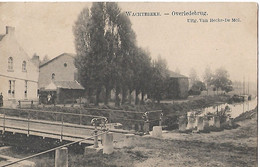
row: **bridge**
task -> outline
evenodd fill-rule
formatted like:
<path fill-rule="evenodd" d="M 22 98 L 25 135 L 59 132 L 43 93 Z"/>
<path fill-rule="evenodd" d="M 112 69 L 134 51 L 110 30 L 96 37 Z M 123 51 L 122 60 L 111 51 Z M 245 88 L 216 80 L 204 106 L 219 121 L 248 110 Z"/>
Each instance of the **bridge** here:
<path fill-rule="evenodd" d="M 3 135 L 6 132 L 10 132 L 14 134 L 25 134 L 28 136 L 39 136 L 45 138 L 58 139 L 62 141 L 77 141 L 80 139 L 85 139 L 93 136 L 95 131 L 100 131 L 104 130 L 104 121 L 106 118 L 101 116 L 80 114 L 68 113 L 60 112 L 46 111 L 27 109 L 18 109 L 0 108 L 0 128 Z M 73 116 L 79 117 L 80 122 L 85 122 L 82 120 L 85 116 L 88 120 L 94 119 L 98 120 L 94 126 L 88 125 L 84 125 L 81 123 L 78 124 L 66 122 L 66 116 Z M 124 134 L 130 133 L 130 130 L 116 129 L 110 129 L 109 131 L 114 133 L 114 141 L 118 141 L 124 137 Z M 42 120 L 38 119 L 39 116 L 45 114 L 51 115 L 56 114 L 54 121 L 48 120 Z M 93 144 L 93 137 L 92 139 L 81 141 L 84 143 L 89 144 Z"/>
<path fill-rule="evenodd" d="M 126 134 L 133 132 L 129 130 L 118 129 L 110 128 L 118 123 L 108 123 L 108 119 L 104 116 L 81 114 L 81 108 L 80 110 L 80 114 L 65 112 L 49 111 L 30 109 L 24 109 L 20 108 L 16 109 L 6 108 L 0 108 L 0 132 L 2 133 L 2 137 L 7 141 L 15 139 L 14 141 L 24 142 L 33 147 L 32 139 L 37 142 L 38 147 L 38 141 L 46 143 L 52 139 L 59 140 L 58 145 L 54 144 L 56 147 L 19 159 L 13 160 L 0 165 L 4 167 L 17 164 L 19 167 L 19 163 L 40 155 L 55 151 L 55 166 L 65 166 L 61 164 L 68 163 L 68 147 L 78 143 L 84 147 L 89 148 L 84 146 L 93 145 L 93 148 L 97 148 L 102 138 L 102 142 L 103 153 L 108 154 L 112 153 L 114 142 L 118 142 L 123 140 L 127 140 Z M 116 114 L 116 119 L 122 119 L 120 122 L 129 121 L 135 124 L 136 122 L 144 124 L 145 129 L 149 131 L 149 122 L 158 121 L 158 119 L 149 119 L 149 112 L 141 113 L 142 112 L 124 111 L 115 110 L 115 112 L 119 112 L 133 114 L 137 114 L 144 117 L 144 119 L 120 118 L 120 115 Z M 162 115 L 163 117 L 162 110 L 150 111 L 151 113 L 155 113 L 160 116 L 159 121 L 161 125 Z M 103 110 L 97 109 L 97 113 L 102 115 L 99 111 Z M 112 134 L 107 132 L 114 132 Z M 111 110 L 105 110 L 108 112 Z"/>

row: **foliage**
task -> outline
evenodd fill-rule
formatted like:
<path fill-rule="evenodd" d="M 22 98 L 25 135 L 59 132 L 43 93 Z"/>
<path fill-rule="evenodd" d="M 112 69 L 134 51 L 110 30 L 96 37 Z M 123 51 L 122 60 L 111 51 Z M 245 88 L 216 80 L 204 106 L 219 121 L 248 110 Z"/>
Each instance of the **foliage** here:
<path fill-rule="evenodd" d="M 124 15 L 116 3 L 112 2 L 97 2 L 92 5 L 91 9 L 85 8 L 80 14 L 75 24 L 74 29 L 75 43 L 77 54 L 75 64 L 79 71 L 80 81 L 87 90 L 89 95 L 91 95 L 93 91 L 96 95 L 96 103 L 98 106 L 99 100 L 99 94 L 104 86 L 106 90 L 106 103 L 111 90 L 114 88 L 116 89 L 116 96 L 117 98 L 123 85 L 126 85 L 131 75 L 131 64 L 135 47 L 135 35 L 131 28 L 131 24 L 129 18 Z"/>
<path fill-rule="evenodd" d="M 197 80 L 198 82 L 198 78 L 196 70 L 193 68 L 192 69 L 191 67 L 189 76 L 190 80 L 190 84 L 193 85 Z"/>
<path fill-rule="evenodd" d="M 126 102 L 127 95 L 128 95 L 130 104 L 131 102 L 130 94 L 135 90 L 136 94 L 136 104 L 139 104 L 138 96 L 141 92 L 142 97 L 142 101 L 144 104 L 144 95 L 148 95 L 159 102 L 162 98 L 164 93 L 164 86 L 165 78 L 167 78 L 167 65 L 166 61 L 160 58 L 152 63 L 149 51 L 143 49 L 137 46 L 136 41 L 136 37 L 129 18 L 122 12 L 117 3 L 113 2 L 94 2 L 90 10 L 86 8 L 80 13 L 73 29 L 75 38 L 75 46 L 77 54 L 75 61 L 75 65 L 78 69 L 79 73 L 79 80 L 86 90 L 89 97 L 96 96 L 95 104 L 98 105 L 101 93 L 105 91 L 105 104 L 108 104 L 111 90 L 115 90 L 115 105 L 118 106 Z M 122 95 L 120 100 L 119 94 Z"/>
<path fill-rule="evenodd" d="M 211 81 L 211 85 L 214 85 L 217 91 L 220 89 L 228 93 L 229 92 L 233 90 L 232 83 L 233 82 L 229 79 L 229 75 L 227 70 L 223 68 L 218 68 L 220 69 L 217 69 Z"/>
<path fill-rule="evenodd" d="M 226 108 L 219 110 L 221 111 L 217 111 L 216 115 L 217 114 L 218 117 L 219 115 L 220 123 L 222 123 L 226 122 L 227 118 L 231 116 L 231 114 L 230 116 L 231 110 L 229 106 L 224 107 Z"/>
<path fill-rule="evenodd" d="M 153 62 L 152 69 L 152 74 L 151 91 L 151 95 L 152 99 L 158 100 L 157 101 L 159 104 L 160 102 L 160 101 L 163 97 L 164 93 L 165 95 L 165 90 L 167 79 L 169 76 L 168 72 L 167 65 L 166 61 L 160 57 L 158 57 L 158 60 Z"/>
<path fill-rule="evenodd" d="M 190 90 L 189 89 L 189 94 L 192 95 L 198 95 L 202 92 L 200 91 L 206 90 L 206 86 L 203 82 L 199 81 L 195 81 Z"/>

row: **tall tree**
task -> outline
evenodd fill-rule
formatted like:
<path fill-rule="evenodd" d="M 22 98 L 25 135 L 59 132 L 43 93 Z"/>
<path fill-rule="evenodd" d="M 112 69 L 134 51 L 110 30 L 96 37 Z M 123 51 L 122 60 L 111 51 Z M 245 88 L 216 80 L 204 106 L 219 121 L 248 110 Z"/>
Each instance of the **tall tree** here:
<path fill-rule="evenodd" d="M 206 85 L 207 93 L 208 95 L 208 89 L 211 84 L 213 78 L 213 74 L 210 67 L 208 65 L 205 69 L 205 71 L 203 75 L 203 80 Z"/>
<path fill-rule="evenodd" d="M 192 69 L 191 67 L 189 75 L 190 79 L 190 83 L 191 82 L 190 84 L 191 86 L 196 82 L 194 81 L 198 81 L 198 76 L 196 71 L 193 67 Z"/>
<path fill-rule="evenodd" d="M 83 86 L 84 85 L 89 85 L 88 87 L 95 90 L 96 95 L 96 99 L 95 104 L 98 105 L 99 103 L 99 96 L 104 82 L 103 75 L 107 63 L 106 58 L 107 45 L 104 34 L 105 22 L 104 2 L 100 2 L 96 3 L 93 3 L 90 14 L 88 9 L 84 9 L 80 14 L 75 24 L 74 29 L 75 41 L 76 49 L 78 57 L 76 59 L 75 63 L 76 67 L 81 68 L 79 71 L 80 73 L 80 80 L 84 82 Z"/>
<path fill-rule="evenodd" d="M 134 61 L 134 66 L 133 64 L 134 70 L 134 75 L 133 79 L 134 83 L 134 87 L 136 94 L 135 100 L 135 104 L 139 104 L 139 100 L 138 95 L 141 93 L 142 96 L 141 101 L 143 104 L 145 94 L 151 93 L 150 92 L 150 90 L 152 77 L 151 58 L 148 52 L 141 48 L 138 48 L 137 51 Z"/>
<path fill-rule="evenodd" d="M 151 91 L 151 95 L 154 100 L 157 100 L 157 103 L 160 103 L 160 101 L 165 93 L 165 86 L 167 79 L 169 76 L 168 71 L 167 64 L 166 60 L 163 59 L 159 56 L 157 60 L 153 62 L 152 69 L 152 76 Z"/>
<path fill-rule="evenodd" d="M 123 13 L 122 13 L 116 2 L 99 2 L 93 4 L 90 11 L 88 9 L 84 9 L 81 13 L 74 27 L 75 42 L 77 54 L 76 66 L 79 68 L 81 79 L 85 86 L 95 91 L 96 97 L 96 103 L 98 106 L 100 92 L 103 87 L 105 88 L 105 102 L 107 105 L 110 92 L 114 87 L 116 91 L 116 105 L 120 105 L 119 98 L 119 94 L 122 89 L 124 99 L 128 86 L 130 80 L 133 72 L 131 66 L 133 61 L 134 51 L 136 46 L 135 35 L 131 27 L 131 23 L 128 17 Z"/>
<path fill-rule="evenodd" d="M 132 25 L 130 21 L 129 17 L 126 16 L 124 12 L 119 15 L 118 32 L 120 40 L 119 47 L 119 54 L 120 58 L 119 61 L 120 75 L 118 75 L 121 81 L 121 84 L 117 84 L 120 88 L 121 86 L 122 94 L 122 103 L 125 103 L 126 99 L 127 91 L 129 88 L 129 84 L 127 83 L 130 83 L 133 75 L 133 62 L 136 46 L 136 39 L 134 31 L 132 29 Z"/>
<path fill-rule="evenodd" d="M 229 74 L 227 70 L 226 69 L 222 67 L 223 68 L 220 68 L 216 69 L 216 71 L 213 77 L 211 84 L 214 85 L 217 91 L 218 94 L 219 87 L 220 89 L 228 93 L 229 92 L 233 90 L 232 83 L 232 82 L 229 78 Z"/>

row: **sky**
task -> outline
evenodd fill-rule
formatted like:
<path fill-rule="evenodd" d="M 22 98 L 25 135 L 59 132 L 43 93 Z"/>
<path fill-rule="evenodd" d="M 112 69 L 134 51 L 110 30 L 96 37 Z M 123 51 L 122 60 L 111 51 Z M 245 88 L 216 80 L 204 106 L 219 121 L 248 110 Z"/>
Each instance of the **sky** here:
<path fill-rule="evenodd" d="M 172 3 L 168 2 L 164 3 L 146 3 L 118 3 L 124 13 L 125 11 L 140 12 L 160 12 L 161 16 L 129 16 L 132 24 L 132 27 L 136 34 L 137 42 L 138 46 L 145 48 L 150 52 L 152 58 L 156 59 L 158 55 L 167 60 L 169 70 L 175 71 L 178 68 L 182 74 L 189 76 L 190 70 L 194 68 L 201 80 L 206 67 L 209 66 L 213 72 L 217 68 L 224 67 L 229 71 L 231 80 L 237 80 L 242 81 L 244 77 L 246 80 L 257 81 L 257 20 L 256 3 Z M 30 57 L 36 52 L 42 59 L 46 54 L 51 59 L 65 52 L 70 53 L 75 53 L 74 42 L 74 38 L 72 28 L 81 10 L 86 7 L 91 7 L 91 3 L 31 3 L 27 2 L 25 3 L 0 3 L 0 34 L 5 34 L 5 26 L 14 26 L 16 30 L 15 35 L 17 40 Z M 188 11 L 207 12 L 207 16 L 173 16 L 172 11 L 179 12 Z M 239 18 L 241 22 L 199 22 L 199 19 L 212 19 L 222 18 L 226 19 Z M 193 23 L 187 22 L 187 19 L 197 19 L 198 23 Z M 169 15 L 164 15 L 164 13 L 169 13 Z"/>

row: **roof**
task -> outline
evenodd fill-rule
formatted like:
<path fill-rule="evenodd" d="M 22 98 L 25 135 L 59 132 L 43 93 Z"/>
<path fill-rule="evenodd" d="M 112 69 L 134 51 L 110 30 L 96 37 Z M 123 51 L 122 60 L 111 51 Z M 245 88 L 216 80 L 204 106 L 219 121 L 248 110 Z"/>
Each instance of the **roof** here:
<path fill-rule="evenodd" d="M 75 54 L 68 53 L 64 53 L 50 60 L 39 66 L 40 68 L 46 65 L 59 58 L 63 56 L 70 56 L 74 58 Z"/>
<path fill-rule="evenodd" d="M 5 34 L 3 35 L 0 34 L 0 41 L 4 38 Z"/>
<path fill-rule="evenodd" d="M 80 83 L 79 83 L 76 81 L 50 81 L 52 82 L 43 89 L 46 90 L 56 90 L 57 88 L 68 89 L 84 90 L 84 87 L 81 86 Z"/>
<path fill-rule="evenodd" d="M 84 87 L 81 86 L 80 83 L 79 83 L 76 81 L 54 81 L 54 84 L 58 87 L 56 88 L 71 89 L 77 89 L 84 90 Z"/>
<path fill-rule="evenodd" d="M 171 78 L 188 78 L 188 77 L 183 75 L 169 70 L 169 74 Z"/>

